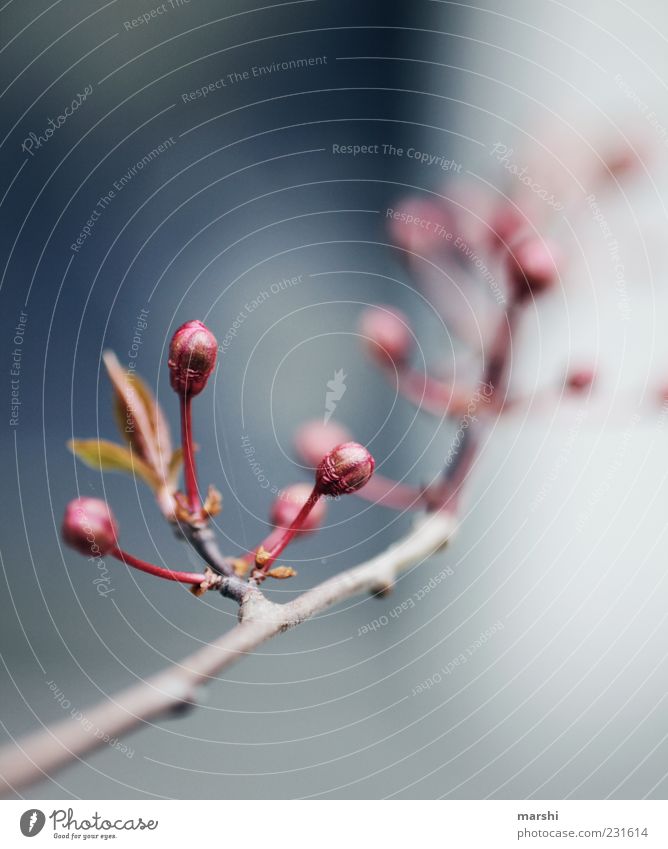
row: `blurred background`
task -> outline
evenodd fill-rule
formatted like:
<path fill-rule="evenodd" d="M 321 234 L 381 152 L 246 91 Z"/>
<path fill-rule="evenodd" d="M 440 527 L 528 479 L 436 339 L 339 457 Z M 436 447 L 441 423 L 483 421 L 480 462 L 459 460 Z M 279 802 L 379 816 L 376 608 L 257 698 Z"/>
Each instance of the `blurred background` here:
<path fill-rule="evenodd" d="M 327 384 L 342 370 L 346 385 L 333 417 L 371 448 L 383 474 L 418 486 L 439 474 L 454 428 L 406 403 L 365 354 L 357 323 L 367 304 L 400 307 L 410 318 L 417 342 L 416 367 L 471 379 L 497 307 L 491 283 L 502 284 L 498 262 L 485 277 L 480 265 L 388 228 L 388 211 L 412 202 L 436 204 L 475 240 L 491 212 L 510 199 L 534 231 L 557 240 L 565 261 L 557 290 L 531 305 L 513 340 L 511 388 L 520 403 L 493 422 L 468 485 L 461 530 L 450 550 L 409 570 L 386 599 L 356 598 L 285 634 L 209 683 L 196 710 L 148 725 L 24 792 L 28 798 L 526 798 L 663 798 L 668 788 L 666 514 L 668 350 L 666 288 L 667 11 L 661 3 L 503 2 L 462 3 L 307 0 L 266 5 L 208 0 L 131 2 L 9 0 L 2 8 L 1 338 L 5 364 L 0 635 L 3 742 L 64 717 L 63 699 L 78 710 L 190 653 L 236 623 L 234 604 L 211 594 L 203 599 L 115 564 L 102 595 L 95 568 L 58 541 L 65 504 L 78 494 L 107 498 L 121 525 L 123 546 L 136 555 L 171 567 L 198 561 L 169 531 L 142 482 L 81 466 L 64 447 L 71 437 L 116 438 L 100 353 L 108 347 L 146 378 L 177 429 L 178 413 L 166 370 L 166 349 L 175 327 L 194 316 L 207 322 L 222 345 L 219 369 L 195 409 L 201 476 L 223 493 L 224 510 L 215 520 L 225 551 L 238 554 L 261 541 L 275 491 L 311 475 L 292 450 L 294 433 L 302 422 L 325 417 Z M 409 527 L 411 517 L 347 497 L 330 506 L 326 528 L 289 550 L 299 575 L 269 590 L 280 601 L 381 550 Z M 567 388 L 569 373 L 593 368 L 597 378 L 580 393 Z M 468 342 L 453 330 L 452 318 L 463 318 Z"/>

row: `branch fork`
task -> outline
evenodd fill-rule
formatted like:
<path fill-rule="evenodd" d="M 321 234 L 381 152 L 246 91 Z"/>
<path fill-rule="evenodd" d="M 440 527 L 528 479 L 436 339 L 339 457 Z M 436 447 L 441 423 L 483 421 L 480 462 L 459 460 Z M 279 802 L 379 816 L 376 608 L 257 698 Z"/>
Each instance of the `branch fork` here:
<path fill-rule="evenodd" d="M 174 530 L 199 554 L 206 565 L 203 573 L 164 569 L 123 551 L 118 541 L 118 527 L 107 505 L 96 499 L 78 499 L 66 508 L 62 537 L 82 554 L 113 555 L 130 567 L 159 578 L 190 584 L 195 596 L 214 591 L 238 603 L 238 625 L 178 663 L 124 690 L 87 711 L 88 724 L 65 719 L 0 750 L 0 792 L 15 792 L 88 753 L 106 740 L 194 702 L 200 687 L 265 641 L 362 592 L 383 595 L 390 592 L 400 572 L 442 550 L 457 532 L 459 493 L 473 465 L 479 447 L 478 420 L 473 414 L 455 456 L 443 471 L 440 480 L 429 488 L 416 487 L 374 475 L 373 456 L 336 424 L 300 430 L 298 449 L 315 468 L 315 483 L 274 504 L 271 533 L 242 557 L 223 554 L 208 520 L 220 507 L 220 496 L 213 488 L 202 504 L 197 474 L 193 428 L 193 399 L 203 391 L 216 363 L 218 345 L 211 331 L 199 321 L 189 321 L 174 333 L 169 352 L 170 382 L 180 401 L 181 448 L 172 450 L 165 416 L 146 386 L 133 374 L 132 383 L 111 354 L 104 357 L 114 390 L 117 418 L 128 447 L 92 440 L 71 442 L 71 449 L 91 466 L 138 474 L 153 490 L 160 508 Z M 407 535 L 383 552 L 318 584 L 285 604 L 276 604 L 259 589 L 266 577 L 286 578 L 293 573 L 287 566 L 273 566 L 290 542 L 320 527 L 324 513 L 323 497 L 351 493 L 399 510 L 421 510 Z M 489 386 L 489 409 L 502 410 L 511 350 L 512 326 L 519 309 L 556 282 L 553 255 L 535 242 L 521 245 L 508 259 L 509 298 L 482 372 L 482 384 Z M 406 317 L 387 306 L 364 316 L 362 328 L 368 353 L 387 374 L 389 365 L 399 377 L 399 388 L 427 408 L 435 401 L 440 413 L 469 413 L 472 395 L 425 377 L 423 393 L 416 392 L 419 379 L 409 365 L 413 337 Z M 177 487 L 183 465 L 184 493 Z"/>

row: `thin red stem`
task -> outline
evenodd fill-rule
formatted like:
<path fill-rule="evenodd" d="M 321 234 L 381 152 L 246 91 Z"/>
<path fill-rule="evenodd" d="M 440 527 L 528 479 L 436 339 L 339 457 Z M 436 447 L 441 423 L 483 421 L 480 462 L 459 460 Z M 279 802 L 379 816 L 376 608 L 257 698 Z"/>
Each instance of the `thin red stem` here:
<path fill-rule="evenodd" d="M 404 484 L 399 483 L 385 477 L 374 475 L 361 490 L 357 490 L 354 494 L 374 504 L 397 510 L 418 510 L 424 507 L 424 493 L 417 488 Z M 281 545 L 279 553 L 284 549 L 290 540 L 300 529 L 296 528 L 291 537 L 285 542 L 283 538 L 288 528 L 279 527 L 272 530 L 260 546 L 242 555 L 240 559 L 244 562 L 250 564 L 255 560 L 258 551 L 263 548 L 270 553 L 277 545 Z"/>
<path fill-rule="evenodd" d="M 427 495 L 428 501 L 433 509 L 457 510 L 462 486 L 475 462 L 479 448 L 478 420 L 473 416 L 464 433 L 460 450 L 452 465 L 445 470 L 443 478 Z M 512 332 L 515 325 L 519 309 L 519 303 L 513 299 L 508 306 L 498 326 L 489 353 L 481 382 L 490 388 L 485 401 L 498 410 L 503 404 L 502 394 L 507 382 L 507 374 L 512 343 Z"/>
<path fill-rule="evenodd" d="M 276 559 L 286 547 L 301 527 L 309 514 L 322 495 L 315 486 L 310 495 L 289 527 L 274 529 L 256 551 L 256 565 L 261 571 L 266 573 Z"/>
<path fill-rule="evenodd" d="M 181 411 L 181 430 L 185 489 L 190 511 L 194 514 L 199 512 L 201 508 L 201 503 L 199 495 L 192 434 L 192 419 L 191 406 L 192 396 L 183 393 L 180 397 Z"/>
<path fill-rule="evenodd" d="M 206 579 L 205 574 L 170 570 L 144 561 L 128 553 L 115 546 L 109 553 L 127 565 L 157 577 L 173 581 L 197 585 L 202 584 Z"/>
<path fill-rule="evenodd" d="M 493 397 L 496 405 L 502 404 L 504 400 L 499 398 L 500 392 L 506 382 L 508 365 L 512 342 L 512 335 L 516 322 L 519 307 L 516 301 L 512 301 L 509 305 L 501 320 L 492 346 L 484 373 L 483 382 L 491 387 L 490 397 Z"/>
<path fill-rule="evenodd" d="M 282 534 L 284 529 L 282 528 L 274 528 L 260 545 L 269 551 L 278 540 Z M 253 562 L 260 547 L 260 546 L 244 554 L 240 559 L 249 564 Z"/>

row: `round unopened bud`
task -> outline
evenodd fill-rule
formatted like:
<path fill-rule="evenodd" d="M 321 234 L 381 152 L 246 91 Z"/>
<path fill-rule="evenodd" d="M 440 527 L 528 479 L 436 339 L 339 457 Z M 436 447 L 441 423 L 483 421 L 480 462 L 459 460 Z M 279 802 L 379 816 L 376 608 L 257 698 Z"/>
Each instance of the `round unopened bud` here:
<path fill-rule="evenodd" d="M 171 340 L 168 363 L 171 386 L 178 394 L 193 396 L 199 394 L 204 388 L 215 365 L 218 347 L 215 336 L 201 321 L 193 320 L 185 323 L 177 329 Z"/>
<path fill-rule="evenodd" d="M 117 543 L 117 525 L 109 508 L 105 502 L 99 499 L 87 497 L 81 497 L 72 501 L 67 505 L 62 524 L 62 535 L 64 542 L 84 555 L 105 556 Z"/>
<path fill-rule="evenodd" d="M 360 489 L 368 482 L 373 473 L 375 465 L 374 459 L 368 450 L 357 442 L 347 442 L 333 448 L 321 461 L 316 471 L 316 487 L 322 495 L 336 496 L 351 493 Z"/>
<path fill-rule="evenodd" d="M 511 249 L 509 255 L 509 269 L 512 284 L 515 288 L 517 297 L 521 298 L 526 297 L 530 294 L 537 295 L 551 288 L 556 282 L 558 278 L 558 271 L 556 258 L 558 254 L 554 246 L 542 238 L 532 236 L 524 239 L 514 245 Z"/>
<path fill-rule="evenodd" d="M 566 387 L 573 392 L 583 392 L 589 389 L 592 385 L 595 379 L 595 371 L 591 368 L 581 368 L 571 371 L 566 378 Z"/>
<path fill-rule="evenodd" d="M 383 365 L 387 365 L 388 358 L 399 366 L 405 364 L 411 353 L 413 339 L 407 317 L 400 310 L 387 306 L 378 306 L 367 309 L 363 312 L 360 322 L 360 332 L 369 355 Z"/>
<path fill-rule="evenodd" d="M 270 521 L 274 527 L 285 529 L 290 527 L 297 516 L 312 494 L 312 486 L 305 483 L 298 483 L 281 490 L 272 505 L 270 516 Z M 326 512 L 326 502 L 320 499 L 313 504 L 311 510 L 298 530 L 299 533 L 307 533 L 317 530 L 324 520 Z"/>
<path fill-rule="evenodd" d="M 336 422 L 330 421 L 325 424 L 321 419 L 307 422 L 297 430 L 294 441 L 296 451 L 301 460 L 310 467 L 317 467 L 323 457 L 333 448 L 342 443 L 350 441 L 351 435 L 346 428 Z"/>

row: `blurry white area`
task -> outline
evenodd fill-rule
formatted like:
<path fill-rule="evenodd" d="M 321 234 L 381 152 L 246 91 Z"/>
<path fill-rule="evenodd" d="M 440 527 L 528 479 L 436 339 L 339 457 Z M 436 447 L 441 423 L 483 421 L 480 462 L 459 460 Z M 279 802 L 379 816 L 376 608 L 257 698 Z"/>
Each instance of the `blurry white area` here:
<path fill-rule="evenodd" d="M 668 5 L 658 2 L 480 2 L 463 15 L 456 54 L 442 60 L 462 70 L 433 69 L 429 90 L 438 91 L 447 79 L 455 113 L 442 116 L 447 125 L 475 141 L 457 140 L 448 153 L 463 163 L 472 192 L 486 183 L 523 205 L 536 232 L 556 239 L 564 252 L 560 290 L 533 305 L 514 340 L 513 385 L 532 400 L 497 422 L 476 469 L 462 533 L 453 551 L 455 569 L 469 570 L 491 622 L 498 617 L 509 629 L 492 667 L 497 678 L 498 733 L 506 733 L 505 780 L 495 783 L 491 764 L 478 777 L 490 794 L 553 796 L 665 794 L 665 721 L 657 707 L 665 697 L 667 516 L 668 405 L 661 397 L 668 380 Z M 569 396 L 561 390 L 567 370 L 593 366 L 597 378 L 590 392 Z M 606 164 L 620 157 L 638 161 L 606 178 Z M 537 194 L 542 189 L 565 207 L 556 210 Z"/>
<path fill-rule="evenodd" d="M 471 187 L 479 188 L 488 183 L 524 208 L 535 232 L 556 239 L 564 254 L 560 290 L 534 305 L 517 335 L 513 364 L 514 384 L 524 392 L 559 384 L 568 369 L 594 366 L 598 378 L 586 403 L 594 423 L 622 429 L 637 412 L 644 418 L 639 430 L 650 433 L 661 413 L 661 389 L 668 381 L 668 206 L 668 94 L 667 7 L 660 2 L 598 3 L 516 2 L 476 4 L 467 8 L 456 58 L 448 60 L 460 71 L 448 71 L 452 96 L 457 97 L 455 129 L 475 141 L 456 141 L 452 154 L 464 164 Z M 629 167 L 606 176 L 608 163 L 631 160 Z M 441 69 L 432 75 L 433 90 L 444 82 Z M 573 405 L 565 404 L 564 420 L 567 425 Z"/>

